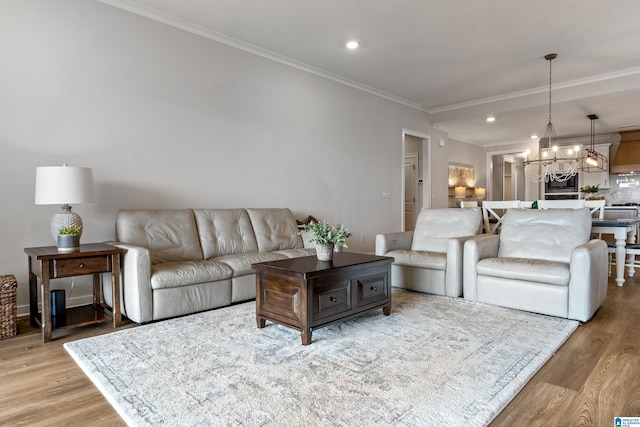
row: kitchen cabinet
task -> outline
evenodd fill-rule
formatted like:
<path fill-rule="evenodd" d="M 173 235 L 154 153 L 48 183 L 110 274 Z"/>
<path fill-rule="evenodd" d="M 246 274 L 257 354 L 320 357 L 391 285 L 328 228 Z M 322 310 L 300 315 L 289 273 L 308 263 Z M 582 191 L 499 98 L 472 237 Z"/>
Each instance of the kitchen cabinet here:
<path fill-rule="evenodd" d="M 608 160 L 605 171 L 593 172 L 580 172 L 579 187 L 589 186 L 599 186 L 599 190 L 610 189 L 609 164 Z M 602 144 L 600 145 L 595 145 L 594 148 L 597 152 L 605 156 L 610 161 L 609 152 L 610 144 Z"/>

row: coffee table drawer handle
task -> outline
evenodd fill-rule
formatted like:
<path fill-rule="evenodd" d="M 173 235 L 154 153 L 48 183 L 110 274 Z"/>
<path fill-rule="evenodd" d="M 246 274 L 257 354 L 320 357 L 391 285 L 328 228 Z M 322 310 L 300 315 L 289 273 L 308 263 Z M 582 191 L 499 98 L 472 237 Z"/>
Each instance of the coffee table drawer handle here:
<path fill-rule="evenodd" d="M 331 297 L 328 299 L 332 302 L 337 302 L 338 300 L 337 298 L 332 296 L 333 297 Z"/>

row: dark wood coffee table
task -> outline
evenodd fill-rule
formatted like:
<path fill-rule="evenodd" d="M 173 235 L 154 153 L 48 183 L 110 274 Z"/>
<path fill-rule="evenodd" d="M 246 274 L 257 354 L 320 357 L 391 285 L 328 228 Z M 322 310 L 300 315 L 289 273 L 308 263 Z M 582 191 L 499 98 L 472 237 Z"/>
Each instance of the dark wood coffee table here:
<path fill-rule="evenodd" d="M 313 329 L 348 319 L 370 310 L 382 308 L 385 315 L 389 315 L 391 311 L 391 264 L 394 258 L 353 253 L 340 252 L 334 254 L 333 261 L 318 261 L 315 256 L 304 257 L 253 264 L 252 268 L 256 271 L 256 319 L 258 328 L 263 328 L 268 320 L 301 331 L 302 345 L 311 344 Z"/>

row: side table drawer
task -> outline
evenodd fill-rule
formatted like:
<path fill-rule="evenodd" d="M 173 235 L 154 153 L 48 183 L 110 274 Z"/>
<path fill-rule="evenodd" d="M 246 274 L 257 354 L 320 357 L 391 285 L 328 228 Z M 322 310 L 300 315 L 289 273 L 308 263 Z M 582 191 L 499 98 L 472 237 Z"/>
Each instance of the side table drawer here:
<path fill-rule="evenodd" d="M 56 278 L 90 274 L 97 273 L 101 273 L 111 271 L 110 256 L 98 256 L 93 257 L 70 259 L 65 259 L 53 260 L 50 275 L 51 278 Z"/>

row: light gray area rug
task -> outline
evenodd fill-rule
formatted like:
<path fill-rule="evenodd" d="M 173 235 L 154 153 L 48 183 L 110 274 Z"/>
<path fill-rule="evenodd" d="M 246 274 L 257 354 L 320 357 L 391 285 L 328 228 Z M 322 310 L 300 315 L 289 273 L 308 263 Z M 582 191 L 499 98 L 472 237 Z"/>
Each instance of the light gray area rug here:
<path fill-rule="evenodd" d="M 394 290 L 392 315 L 384 316 L 381 309 L 348 321 L 313 331 L 313 344 L 302 347 L 299 332 L 269 322 L 263 330 L 256 327 L 254 302 L 229 307 L 116 332 L 64 344 L 67 350 L 130 426 L 200 426 L 223 425 L 260 426 L 362 426 L 385 425 L 422 426 L 480 426 L 488 424 L 576 329 L 578 322 L 501 308 L 462 300 Z"/>

